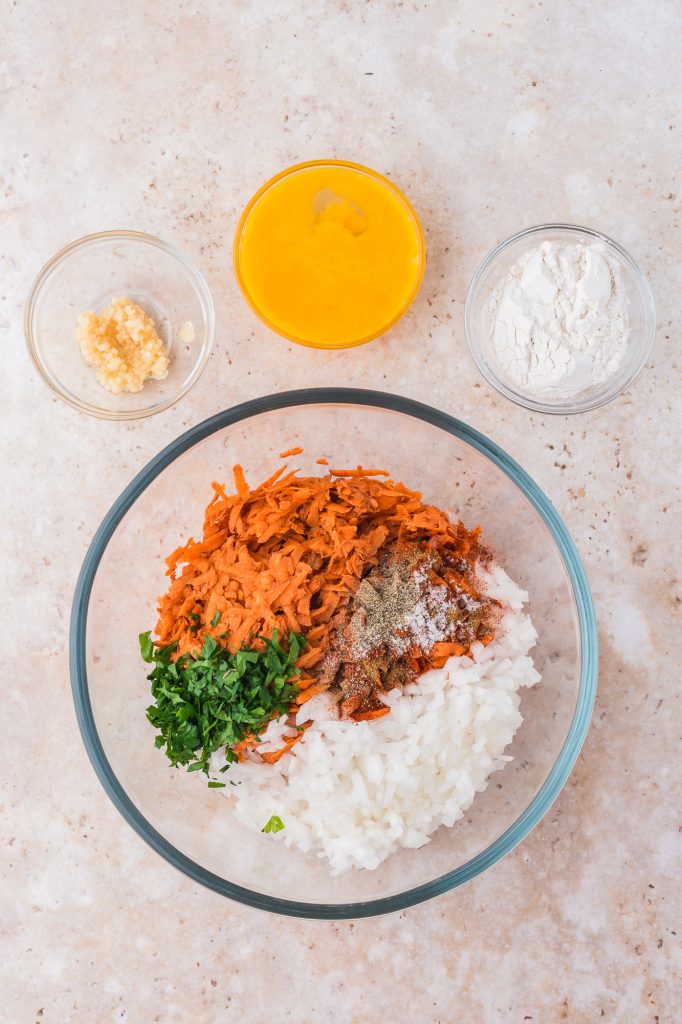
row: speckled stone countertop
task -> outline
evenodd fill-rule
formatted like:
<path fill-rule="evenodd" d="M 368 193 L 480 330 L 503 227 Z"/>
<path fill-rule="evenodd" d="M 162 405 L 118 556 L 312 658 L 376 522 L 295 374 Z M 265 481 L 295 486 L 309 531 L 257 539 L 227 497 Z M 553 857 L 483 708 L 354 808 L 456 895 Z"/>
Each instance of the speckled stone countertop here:
<path fill-rule="evenodd" d="M 0 1018 L 4 1024 L 208 1022 L 372 1024 L 385 1021 L 669 1024 L 680 1019 L 679 896 L 679 693 L 682 658 L 679 457 L 682 403 L 678 348 L 681 309 L 679 4 L 673 0 L 579 3 L 293 2 L 45 3 L 24 0 L 3 10 L 0 327 L 3 333 L 3 595 L 5 599 L 4 748 L 0 818 Z M 542 823 L 512 854 L 464 889 L 393 917 L 337 924 L 270 918 L 201 889 L 160 860 L 119 817 L 94 776 L 78 734 L 68 680 L 67 633 L 72 590 L 86 547 L 111 501 L 151 456 L 188 426 L 239 401 L 283 388 L 341 383 L 400 392 L 455 414 L 490 436 L 531 472 L 564 516 L 589 571 L 599 622 L 602 665 L 593 725 L 571 779 Z M 229 268 L 232 235 L 241 207 L 260 183 L 284 165 L 321 155 L 359 160 L 389 175 L 405 189 L 422 217 L 430 256 L 423 289 L 411 312 L 390 336 L 360 349 L 328 354 L 295 347 L 270 334 L 246 309 Z M 541 418 L 498 398 L 479 377 L 464 347 L 462 316 L 466 287 L 479 260 L 499 240 L 524 226 L 554 219 L 592 225 L 612 235 L 641 260 L 655 291 L 659 328 L 651 361 L 632 388 L 609 406 L 578 418 Z M 191 394 L 164 415 L 125 425 L 83 417 L 52 396 L 29 364 L 22 337 L 22 309 L 31 280 L 48 256 L 80 234 L 120 226 L 156 233 L 193 257 L 207 276 L 217 304 L 218 336 L 208 368 Z"/>

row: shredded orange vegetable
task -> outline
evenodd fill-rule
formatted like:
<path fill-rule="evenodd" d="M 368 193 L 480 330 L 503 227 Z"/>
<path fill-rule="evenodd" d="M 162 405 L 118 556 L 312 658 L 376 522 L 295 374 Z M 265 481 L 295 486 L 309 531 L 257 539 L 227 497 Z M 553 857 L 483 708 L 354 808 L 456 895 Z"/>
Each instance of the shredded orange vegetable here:
<path fill-rule="evenodd" d="M 233 469 L 233 474 L 238 496 L 244 500 L 249 495 L 249 488 L 245 478 L 243 468 L 239 465 L 235 465 Z"/>
<path fill-rule="evenodd" d="M 359 710 L 353 713 L 351 717 L 356 721 L 368 721 L 375 720 L 382 717 L 390 712 L 390 708 L 383 704 L 382 706 L 370 709 L 365 711 Z"/>
<path fill-rule="evenodd" d="M 391 541 L 439 538 L 464 554 L 478 536 L 451 522 L 443 511 L 422 502 L 420 494 L 395 481 L 374 479 L 383 470 L 338 470 L 321 477 L 299 477 L 296 472 L 284 473 L 284 466 L 256 488 L 248 487 L 241 465 L 233 469 L 237 494 L 228 495 L 220 484 L 213 484 L 214 495 L 206 510 L 202 541 L 190 539 L 167 558 L 170 589 L 160 600 L 157 633 L 162 644 L 178 641 L 178 653 L 198 650 L 204 633 L 220 638 L 232 652 L 277 628 L 282 638 L 291 631 L 303 633 L 308 643 L 298 663 L 303 670 L 313 669 L 325 655 L 336 619 L 344 612 L 364 573 L 377 562 L 380 549 Z M 305 670 L 302 688 L 313 682 L 315 677 Z M 218 624 L 211 626 L 216 612 L 221 612 Z"/>
<path fill-rule="evenodd" d="M 302 740 L 306 729 L 313 723 L 308 722 L 303 725 L 298 727 L 299 730 L 297 734 L 285 740 L 284 745 L 276 751 L 268 752 L 260 752 L 261 759 L 267 763 L 276 763 L 284 754 L 289 752 L 296 744 Z"/>

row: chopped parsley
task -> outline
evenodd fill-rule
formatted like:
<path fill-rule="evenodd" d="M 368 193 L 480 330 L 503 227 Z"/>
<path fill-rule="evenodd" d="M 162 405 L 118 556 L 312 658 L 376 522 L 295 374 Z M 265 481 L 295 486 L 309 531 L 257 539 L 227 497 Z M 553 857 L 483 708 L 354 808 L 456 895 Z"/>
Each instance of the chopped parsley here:
<path fill-rule="evenodd" d="M 276 833 L 284 829 L 285 827 L 280 817 L 276 815 L 272 815 L 266 824 L 261 830 L 262 833 Z"/>
<path fill-rule="evenodd" d="M 139 640 L 141 656 L 145 662 L 150 663 L 154 660 L 154 645 L 150 637 L 150 632 L 140 634 Z"/>
<path fill-rule="evenodd" d="M 211 754 L 225 747 L 225 764 L 219 771 L 224 772 L 238 759 L 232 747 L 250 735 L 260 735 L 271 719 L 288 712 L 299 691 L 295 681 L 300 672 L 295 666 L 305 640 L 291 632 L 286 651 L 281 647 L 276 629 L 270 639 L 263 637 L 264 647 L 259 650 L 243 648 L 232 655 L 211 636 L 205 636 L 198 656 L 187 653 L 172 661 L 177 644 L 159 646 L 151 640 L 150 631 L 139 635 L 140 650 L 143 661 L 155 665 L 149 676 L 154 703 L 147 708 L 147 717 L 158 732 L 155 742 L 156 748 L 164 748 L 169 761 L 174 767 L 186 766 L 188 771 L 202 771 L 207 774 Z M 223 784 L 209 782 L 210 788 L 221 788 Z"/>
<path fill-rule="evenodd" d="M 217 609 L 211 621 L 211 626 L 213 627 L 217 626 L 217 625 L 220 620 L 221 616 L 221 612 Z"/>

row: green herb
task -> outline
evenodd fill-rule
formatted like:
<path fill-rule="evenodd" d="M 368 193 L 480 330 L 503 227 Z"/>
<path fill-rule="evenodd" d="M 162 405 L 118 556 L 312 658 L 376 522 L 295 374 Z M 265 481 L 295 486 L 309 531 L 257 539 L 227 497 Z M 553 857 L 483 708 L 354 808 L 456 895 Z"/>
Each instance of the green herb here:
<path fill-rule="evenodd" d="M 200 619 L 200 615 L 197 613 L 193 612 L 189 612 L 188 614 L 188 618 L 190 618 L 196 621 L 197 623 Z"/>
<path fill-rule="evenodd" d="M 276 815 L 272 815 L 261 831 L 263 833 L 276 833 L 284 829 L 285 827 L 280 817 Z"/>
<path fill-rule="evenodd" d="M 151 632 L 148 631 L 139 635 L 140 652 L 143 659 L 146 663 L 152 663 L 154 659 L 154 646 L 151 640 Z"/>
<path fill-rule="evenodd" d="M 211 626 L 214 627 L 217 625 L 220 620 L 221 616 L 221 612 L 217 609 L 211 621 Z"/>
<path fill-rule="evenodd" d="M 226 784 L 216 781 L 209 781 L 207 785 L 208 785 L 208 788 L 226 788 Z"/>
<path fill-rule="evenodd" d="M 287 651 L 281 647 L 276 629 L 271 638 L 263 638 L 264 646 L 262 650 L 241 649 L 232 655 L 211 636 L 205 636 L 198 656 L 187 653 L 172 661 L 172 655 L 178 644 L 161 647 L 154 644 L 148 632 L 139 635 L 142 659 L 155 665 L 149 676 L 154 703 L 147 708 L 147 718 L 158 731 L 155 741 L 156 748 L 163 748 L 172 766 L 186 765 L 188 771 L 202 771 L 207 774 L 211 754 L 224 747 L 226 763 L 220 770 L 224 771 L 238 758 L 232 748 L 247 736 L 262 733 L 271 719 L 287 713 L 300 690 L 294 681 L 301 671 L 294 666 L 305 642 L 302 636 L 290 633 Z"/>

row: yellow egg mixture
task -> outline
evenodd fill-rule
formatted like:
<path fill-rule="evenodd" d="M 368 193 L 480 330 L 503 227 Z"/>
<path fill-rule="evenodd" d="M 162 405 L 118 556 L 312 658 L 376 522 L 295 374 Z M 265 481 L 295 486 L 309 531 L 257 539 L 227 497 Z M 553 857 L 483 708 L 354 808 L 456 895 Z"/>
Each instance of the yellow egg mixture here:
<path fill-rule="evenodd" d="M 238 278 L 252 307 L 269 325 L 288 338 L 318 347 L 335 348 L 360 344 L 386 331 L 403 312 L 418 290 L 423 268 L 423 241 L 417 219 L 401 193 L 380 175 L 352 165 L 329 164 L 296 167 L 273 181 L 248 207 L 236 236 L 235 259 Z"/>

